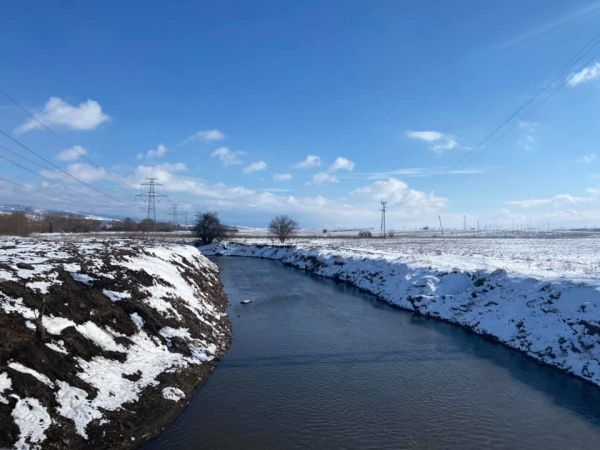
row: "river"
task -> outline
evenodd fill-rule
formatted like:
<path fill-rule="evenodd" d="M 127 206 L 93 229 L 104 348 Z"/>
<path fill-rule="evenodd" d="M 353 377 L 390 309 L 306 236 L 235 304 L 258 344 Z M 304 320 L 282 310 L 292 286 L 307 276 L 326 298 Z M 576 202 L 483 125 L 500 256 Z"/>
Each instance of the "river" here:
<path fill-rule="evenodd" d="M 519 353 L 451 325 L 394 309 L 354 288 L 288 268 L 278 262 L 246 258 L 219 257 L 212 259 L 220 265 L 222 282 L 229 297 L 234 336 L 230 350 L 178 419 L 158 438 L 144 446 L 143 450 L 254 449 L 469 449 L 600 449 L 600 389 L 556 370 L 541 365 Z M 250 305 L 239 304 L 246 299 L 253 301 Z"/>

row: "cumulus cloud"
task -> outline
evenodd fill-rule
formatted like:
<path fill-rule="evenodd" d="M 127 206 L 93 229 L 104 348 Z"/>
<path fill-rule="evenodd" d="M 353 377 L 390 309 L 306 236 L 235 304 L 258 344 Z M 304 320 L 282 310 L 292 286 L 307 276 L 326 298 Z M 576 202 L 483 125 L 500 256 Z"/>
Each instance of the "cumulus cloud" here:
<path fill-rule="evenodd" d="M 85 156 L 88 152 L 84 147 L 79 145 L 75 145 L 75 146 L 62 150 L 56 158 L 61 161 L 75 161 L 81 156 Z"/>
<path fill-rule="evenodd" d="M 292 180 L 292 175 L 288 173 L 284 173 L 282 174 L 276 174 L 273 176 L 273 180 L 281 182 L 288 181 Z"/>
<path fill-rule="evenodd" d="M 596 63 L 592 65 L 587 67 L 576 73 L 572 74 L 568 77 L 568 84 L 572 87 L 592 81 L 600 77 L 600 62 L 596 62 Z"/>
<path fill-rule="evenodd" d="M 104 180 L 109 178 L 109 175 L 103 167 L 97 167 L 84 163 L 72 163 L 67 166 L 66 172 L 84 182 L 89 183 Z M 77 183 L 77 181 L 61 172 L 46 170 L 41 170 L 40 173 L 44 177 L 66 183 Z"/>
<path fill-rule="evenodd" d="M 51 97 L 45 105 L 42 111 L 36 112 L 34 114 L 37 120 L 29 119 L 17 127 L 14 131 L 18 135 L 42 127 L 38 121 L 47 126 L 57 126 L 75 130 L 92 130 L 104 122 L 108 121 L 110 117 L 102 111 L 102 108 L 98 102 L 91 100 L 81 103 L 77 106 L 70 105 L 58 97 Z"/>
<path fill-rule="evenodd" d="M 437 211 L 444 207 L 448 201 L 445 198 L 439 197 L 419 191 L 409 189 L 406 183 L 391 176 L 387 181 L 377 181 L 368 186 L 355 189 L 349 193 L 355 197 L 377 201 L 384 200 L 389 202 L 389 206 L 401 205 L 415 210 L 432 212 Z"/>
<path fill-rule="evenodd" d="M 329 172 L 335 172 L 339 170 L 345 170 L 352 171 L 355 165 L 356 164 L 352 161 L 343 157 L 337 157 L 333 164 L 329 167 Z"/>
<path fill-rule="evenodd" d="M 408 137 L 412 139 L 424 141 L 430 143 L 429 149 L 436 153 L 440 154 L 446 151 L 456 148 L 459 145 L 454 136 L 445 134 L 437 131 L 412 131 L 410 130 L 406 132 Z"/>
<path fill-rule="evenodd" d="M 299 169 L 303 169 L 321 166 L 321 160 L 319 156 L 313 155 L 308 155 L 305 160 L 302 161 L 292 166 L 295 168 Z"/>
<path fill-rule="evenodd" d="M 159 144 L 156 150 L 152 149 L 148 151 L 144 154 L 145 153 L 138 153 L 137 157 L 136 158 L 137 160 L 141 160 L 145 158 L 149 159 L 154 158 L 160 157 L 166 154 L 167 150 L 166 146 L 162 144 Z"/>
<path fill-rule="evenodd" d="M 312 177 L 312 182 L 315 184 L 320 185 L 328 183 L 339 183 L 339 179 L 333 175 L 329 173 L 325 172 L 321 172 L 316 174 Z M 311 183 L 306 183 L 309 184 Z"/>
<path fill-rule="evenodd" d="M 243 172 L 247 174 L 252 172 L 261 171 L 266 169 L 267 165 L 264 161 L 260 161 L 249 164 L 247 167 L 243 168 Z"/>
<path fill-rule="evenodd" d="M 244 152 L 240 151 L 232 151 L 227 147 L 220 147 L 214 151 L 211 155 L 212 158 L 217 158 L 221 161 L 223 166 L 226 167 L 232 165 L 240 165 L 244 162 L 240 159 Z"/>
<path fill-rule="evenodd" d="M 585 155 L 579 158 L 578 158 L 577 162 L 586 164 L 594 161 L 598 158 L 597 157 L 594 153 L 590 153 L 592 154 Z"/>

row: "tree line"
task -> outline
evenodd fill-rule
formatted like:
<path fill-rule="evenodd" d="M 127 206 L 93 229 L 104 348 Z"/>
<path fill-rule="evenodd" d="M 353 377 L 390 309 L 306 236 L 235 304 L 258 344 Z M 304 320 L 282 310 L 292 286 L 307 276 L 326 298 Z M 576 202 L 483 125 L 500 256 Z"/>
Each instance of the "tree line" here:
<path fill-rule="evenodd" d="M 164 222 L 155 223 L 150 218 L 139 221 L 129 218 L 107 222 L 70 214 L 52 213 L 41 215 L 28 214 L 23 212 L 0 214 L 0 235 L 26 236 L 32 233 L 84 233 L 108 231 L 129 232 L 170 232 L 190 229 L 175 224 Z M 233 227 L 222 224 L 216 212 L 204 212 L 196 214 L 196 222 L 191 230 L 198 239 L 200 244 L 205 245 L 235 236 L 238 230 Z M 283 243 L 294 235 L 298 229 L 298 222 L 286 215 L 277 215 L 269 223 L 269 234 Z"/>

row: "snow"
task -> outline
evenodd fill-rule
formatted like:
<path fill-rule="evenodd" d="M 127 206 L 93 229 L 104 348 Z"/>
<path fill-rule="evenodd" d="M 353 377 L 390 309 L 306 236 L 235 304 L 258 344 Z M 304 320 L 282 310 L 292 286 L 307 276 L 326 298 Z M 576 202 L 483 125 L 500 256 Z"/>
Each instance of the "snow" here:
<path fill-rule="evenodd" d="M 42 319 L 42 323 L 44 327 L 49 334 L 56 335 L 60 335 L 63 330 L 69 327 L 77 325 L 69 319 L 59 317 L 49 316 L 51 317 L 44 316 Z"/>
<path fill-rule="evenodd" d="M 53 341 L 49 343 L 44 344 L 49 348 L 57 352 L 66 355 L 69 353 L 65 347 L 65 344 L 63 340 L 58 340 L 60 341 Z"/>
<path fill-rule="evenodd" d="M 30 444 L 38 444 L 44 441 L 46 438 L 45 432 L 50 426 L 52 422 L 51 418 L 46 408 L 35 398 L 29 398 L 21 399 L 14 395 L 12 396 L 17 399 L 16 405 L 11 414 L 20 431 L 19 439 L 14 447 L 19 450 L 26 450 L 30 448 Z"/>
<path fill-rule="evenodd" d="M 116 343 L 112 335 L 98 326 L 93 322 L 89 321 L 80 325 L 76 325 L 76 330 L 82 335 L 92 341 L 104 350 L 124 353 L 126 350 L 124 346 Z"/>
<path fill-rule="evenodd" d="M 177 388 L 173 387 L 166 387 L 168 388 L 164 388 L 162 392 L 163 398 L 177 402 L 185 398 L 185 393 L 181 390 Z"/>
<path fill-rule="evenodd" d="M 132 313 L 130 316 L 131 318 L 134 322 L 140 329 L 143 328 L 144 324 L 144 321 L 138 313 Z"/>
<path fill-rule="evenodd" d="M 92 286 L 94 280 L 91 276 L 84 274 L 74 272 L 70 272 L 70 274 L 74 280 L 85 284 L 89 286 Z"/>
<path fill-rule="evenodd" d="M 8 400 L 7 399 L 3 394 L 7 391 L 12 387 L 12 382 L 7 373 L 6 372 L 2 372 L 1 374 L 0 372 L 0 403 L 7 404 L 8 404 Z"/>
<path fill-rule="evenodd" d="M 218 268 L 192 246 L 160 243 L 147 241 L 141 246 L 132 241 L 116 239 L 107 240 L 83 239 L 65 242 L 30 239 L 0 238 L 4 247 L 0 253 L 0 277 L 5 280 L 19 282 L 35 295 L 55 301 L 49 291 L 49 287 L 62 285 L 65 271 L 76 281 L 94 289 L 94 285 L 102 286 L 101 292 L 110 300 L 115 309 L 126 303 L 129 318 L 135 326 L 135 333 L 126 335 L 115 331 L 105 317 L 100 317 L 89 307 L 87 319 L 73 319 L 76 315 L 66 317 L 56 311 L 72 310 L 67 303 L 58 303 L 41 318 L 46 332 L 55 339 L 45 343 L 47 348 L 61 355 L 72 368 L 69 376 L 78 378 L 77 385 L 59 378 L 54 380 L 27 366 L 25 361 L 7 363 L 12 373 L 0 372 L 0 404 L 8 404 L 9 394 L 18 399 L 11 415 L 21 431 L 16 448 L 35 448 L 46 439 L 46 431 L 52 422 L 52 415 L 59 415 L 72 421 L 75 432 L 87 439 L 91 422 L 108 424 L 105 414 L 111 411 L 132 410 L 146 387 L 159 387 L 166 401 L 184 400 L 185 394 L 177 388 L 161 386 L 160 375 L 166 372 L 173 373 L 212 360 L 225 339 L 222 317 L 193 276 L 202 276 L 202 280 L 217 282 Z M 22 298 L 13 298 L 0 285 L 0 314 L 5 314 L 34 330 L 39 310 L 26 305 Z M 33 392 L 23 395 L 11 392 L 15 375 L 33 377 L 53 390 L 57 406 L 45 407 L 46 398 Z M 68 349 L 64 341 L 72 342 L 70 337 L 59 338 L 66 328 L 104 351 L 121 353 L 120 359 L 105 352 L 83 358 L 76 354 L 77 347 Z M 148 305 L 160 314 L 153 317 L 154 325 L 161 315 L 170 326 L 161 328 L 160 336 L 154 328 L 145 331 L 143 315 L 135 311 L 136 305 Z M 168 339 L 176 336 L 184 340 L 191 353 L 181 353 L 167 345 Z M 210 332 L 194 332 L 186 325 L 188 316 L 210 326 Z M 144 283 L 128 279 L 131 273 L 145 272 Z M 30 264 L 34 269 L 16 267 L 21 261 Z M 84 294 L 80 302 L 89 301 Z"/>
<path fill-rule="evenodd" d="M 505 262 L 491 263 L 491 256 L 499 245 L 516 246 L 514 252 L 542 245 L 538 243 L 521 244 L 492 242 L 496 249 L 480 249 L 489 253 L 483 259 L 470 253 L 464 257 L 428 252 L 412 254 L 406 252 L 411 243 L 375 243 L 370 239 L 351 248 L 345 246 L 338 240 L 335 246 L 328 241 L 319 240 L 290 246 L 244 244 L 231 242 L 218 244 L 203 248 L 205 254 L 258 257 L 272 259 L 327 277 L 346 282 L 378 296 L 391 304 L 432 317 L 446 320 L 468 328 L 477 333 L 494 336 L 508 346 L 524 352 L 538 360 L 600 385 L 600 275 L 589 273 L 583 277 L 579 274 L 570 279 L 568 272 L 549 274 L 537 268 L 528 272 L 516 263 L 507 271 Z M 557 244 L 554 240 L 546 240 L 544 248 L 548 249 Z M 468 242 L 470 248 L 485 246 L 480 242 Z M 562 258 L 567 258 L 570 252 L 565 249 Z M 440 240 L 439 248 L 447 244 Z"/>
<path fill-rule="evenodd" d="M 115 302 L 125 299 L 127 299 L 131 298 L 131 296 L 130 292 L 120 292 L 103 289 L 103 294 Z"/>
<path fill-rule="evenodd" d="M 59 414 L 73 421 L 75 425 L 78 434 L 87 439 L 86 427 L 88 423 L 95 419 L 99 419 L 103 417 L 102 413 L 95 408 L 91 406 L 90 401 L 87 399 L 88 395 L 84 390 L 71 386 L 67 382 L 58 381 L 59 390 L 56 395 L 56 400 L 60 406 L 58 409 Z"/>
<path fill-rule="evenodd" d="M 20 363 L 14 362 L 9 362 L 8 367 L 16 371 L 23 373 L 28 374 L 32 376 L 49 387 L 53 388 L 54 384 L 48 377 L 32 369 L 25 366 Z"/>

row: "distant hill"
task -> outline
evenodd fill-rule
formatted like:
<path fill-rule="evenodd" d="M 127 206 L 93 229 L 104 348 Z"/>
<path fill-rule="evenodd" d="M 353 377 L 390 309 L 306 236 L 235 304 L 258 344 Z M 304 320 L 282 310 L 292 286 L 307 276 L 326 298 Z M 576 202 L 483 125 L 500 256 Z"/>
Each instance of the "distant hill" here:
<path fill-rule="evenodd" d="M 19 204 L 11 204 L 7 205 L 0 205 L 0 213 L 6 213 L 23 212 L 29 215 L 62 214 L 66 214 L 75 217 L 82 217 L 87 219 L 98 220 L 105 222 L 110 222 L 116 220 L 121 220 L 125 217 L 113 215 L 104 215 L 100 216 L 92 213 L 75 211 L 56 210 L 41 208 L 36 208 Z"/>

